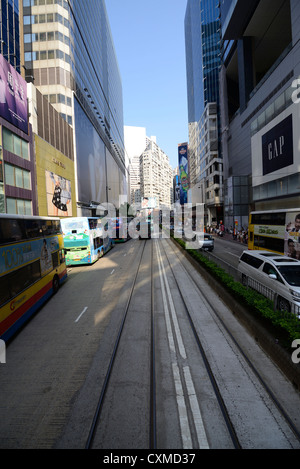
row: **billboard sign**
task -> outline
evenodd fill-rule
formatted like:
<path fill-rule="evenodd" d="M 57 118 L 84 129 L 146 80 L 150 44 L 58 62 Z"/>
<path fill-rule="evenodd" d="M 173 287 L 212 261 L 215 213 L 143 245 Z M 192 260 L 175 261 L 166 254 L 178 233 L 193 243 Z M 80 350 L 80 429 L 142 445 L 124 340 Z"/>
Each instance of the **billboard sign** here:
<path fill-rule="evenodd" d="M 188 198 L 187 196 L 189 187 L 188 174 L 188 143 L 178 144 L 178 156 L 179 166 L 180 188 L 180 204 L 183 205 L 188 202 Z"/>
<path fill-rule="evenodd" d="M 19 129 L 28 134 L 28 115 L 27 92 L 27 86 L 26 82 L 4 58 L 0 53 L 0 116 L 2 117 Z"/>
<path fill-rule="evenodd" d="M 46 184 L 47 204 L 48 216 L 57 216 L 61 217 L 66 216 L 72 216 L 71 184 L 70 181 L 50 171 L 46 171 Z"/>
<path fill-rule="evenodd" d="M 157 207 L 156 198 L 157 197 L 143 197 L 141 203 L 141 208 L 153 209 Z"/>
<path fill-rule="evenodd" d="M 292 116 L 291 114 L 262 136 L 262 145 L 263 167 L 263 175 L 269 174 L 277 170 L 282 169 L 293 164 L 293 139 Z"/>

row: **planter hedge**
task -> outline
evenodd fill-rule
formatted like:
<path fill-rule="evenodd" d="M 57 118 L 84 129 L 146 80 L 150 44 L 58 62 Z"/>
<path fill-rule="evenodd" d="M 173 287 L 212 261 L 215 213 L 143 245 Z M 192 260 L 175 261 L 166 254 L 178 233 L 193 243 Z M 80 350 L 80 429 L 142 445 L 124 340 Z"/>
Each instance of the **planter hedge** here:
<path fill-rule="evenodd" d="M 274 310 L 273 302 L 254 290 L 246 287 L 239 282 L 235 281 L 227 272 L 215 263 L 208 259 L 198 250 L 189 249 L 185 251 L 215 279 L 244 307 L 246 306 L 249 312 L 254 316 L 271 332 L 280 340 L 282 346 L 289 350 L 294 339 L 300 339 L 300 321 L 293 313 L 278 311 Z M 185 243 L 182 239 L 173 238 L 184 250 L 185 248 Z"/>

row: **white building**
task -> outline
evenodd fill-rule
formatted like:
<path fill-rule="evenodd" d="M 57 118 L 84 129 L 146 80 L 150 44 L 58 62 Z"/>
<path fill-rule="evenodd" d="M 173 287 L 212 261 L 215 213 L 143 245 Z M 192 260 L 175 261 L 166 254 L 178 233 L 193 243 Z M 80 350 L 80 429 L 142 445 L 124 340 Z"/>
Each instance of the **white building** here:
<path fill-rule="evenodd" d="M 163 152 L 157 144 L 155 137 L 151 137 L 147 142 L 147 146 L 140 158 L 141 184 L 141 194 L 142 198 L 153 198 L 156 202 L 156 208 L 171 207 L 172 201 L 171 195 L 173 186 L 173 171 L 171 165 L 170 165 L 168 156 Z"/>
<path fill-rule="evenodd" d="M 141 127 L 124 126 L 125 151 L 129 159 L 130 199 L 130 203 L 141 203 L 143 199 L 151 199 L 152 206 L 154 201 L 157 209 L 160 205 L 170 207 L 172 203 L 173 171 L 168 157 L 160 148 L 156 142 L 156 137 L 146 137 L 146 129 Z"/>
<path fill-rule="evenodd" d="M 125 152 L 129 162 L 129 178 L 130 196 L 128 200 L 130 204 L 139 203 L 141 202 L 140 181 L 140 156 L 145 149 L 147 144 L 146 129 L 142 127 L 126 126 L 124 128 L 124 134 Z"/>

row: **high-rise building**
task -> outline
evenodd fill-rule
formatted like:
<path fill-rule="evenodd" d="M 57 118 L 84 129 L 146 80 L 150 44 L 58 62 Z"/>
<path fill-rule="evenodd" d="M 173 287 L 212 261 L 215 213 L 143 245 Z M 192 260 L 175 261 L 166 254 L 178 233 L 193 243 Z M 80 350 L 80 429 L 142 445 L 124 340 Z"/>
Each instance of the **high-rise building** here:
<path fill-rule="evenodd" d="M 146 128 L 142 127 L 128 126 L 124 126 L 124 133 L 125 149 L 129 162 L 129 179 L 130 193 L 129 204 L 141 204 L 140 167 L 140 156 L 145 149 L 147 143 Z"/>
<path fill-rule="evenodd" d="M 23 59 L 22 55 L 23 51 L 22 24 L 22 5 L 19 5 L 19 0 L 2 0 L 0 4 L 0 17 L 1 21 L 0 26 L 0 52 L 9 64 L 13 66 L 18 73 L 24 76 Z"/>
<path fill-rule="evenodd" d="M 173 185 L 173 171 L 169 162 L 169 158 L 157 144 L 156 141 L 156 137 L 153 136 L 147 139 L 147 145 L 140 157 L 141 187 L 141 198 L 154 201 L 151 208 L 171 208 L 172 200 L 171 196 Z"/>
<path fill-rule="evenodd" d="M 87 0 L 83 1 L 69 0 L 23 0 L 24 34 L 24 53 L 27 81 L 32 82 L 62 116 L 74 129 L 74 148 L 77 209 L 78 215 L 94 213 L 97 205 L 107 201 L 119 207 L 119 196 L 127 193 L 124 146 L 122 85 L 104 0 Z"/>
<path fill-rule="evenodd" d="M 300 54 L 298 45 L 300 37 L 300 4 L 298 0 L 250 0 L 246 3 L 242 0 L 221 0 L 221 18 L 223 47 L 222 54 L 222 66 L 220 76 L 220 85 L 222 128 L 222 147 L 224 163 L 225 193 L 225 222 L 229 227 L 237 223 L 239 228 L 248 226 L 249 209 L 262 210 L 299 207 L 300 169 L 300 153 L 299 148 L 300 130 L 299 96 Z"/>
<path fill-rule="evenodd" d="M 219 142 L 219 86 L 220 42 L 219 0 L 188 0 L 187 5 L 185 19 L 186 69 L 189 130 L 189 178 L 190 186 L 189 203 L 205 203 L 205 224 L 221 221 L 223 200 L 222 181 L 223 168 Z"/>
<path fill-rule="evenodd" d="M 160 206 L 170 207 L 172 203 L 173 179 L 173 171 L 169 162 L 169 158 L 156 143 L 156 137 L 147 137 L 146 132 L 146 128 L 130 126 L 125 126 L 124 130 L 125 138 L 125 145 L 126 153 L 130 161 L 129 167 L 130 179 L 130 194 L 131 196 L 130 203 L 140 205 L 144 199 L 148 199 L 151 204 L 151 208 L 157 208 Z"/>

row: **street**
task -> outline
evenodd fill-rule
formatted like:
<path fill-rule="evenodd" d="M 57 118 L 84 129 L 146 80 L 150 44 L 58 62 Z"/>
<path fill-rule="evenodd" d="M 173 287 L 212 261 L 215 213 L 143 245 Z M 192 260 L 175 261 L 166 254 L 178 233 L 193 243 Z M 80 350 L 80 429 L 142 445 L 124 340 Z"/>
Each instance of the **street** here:
<path fill-rule="evenodd" d="M 44 448 L 147 449 L 151 447 L 165 449 L 300 448 L 297 432 L 300 428 L 300 407 L 299 394 L 238 322 L 231 312 L 194 269 L 170 239 L 132 240 L 115 246 L 110 252 L 93 265 L 68 268 L 68 281 L 9 344 L 6 353 L 6 363 L 0 365 L 0 390 L 1 399 L 0 448 Z M 222 255 L 224 260 L 236 262 L 239 250 L 245 247 L 222 239 L 216 239 L 214 255 Z M 274 402 L 267 388 L 272 390 L 284 410 Z M 295 428 L 291 428 L 284 412 L 291 416 Z"/>

